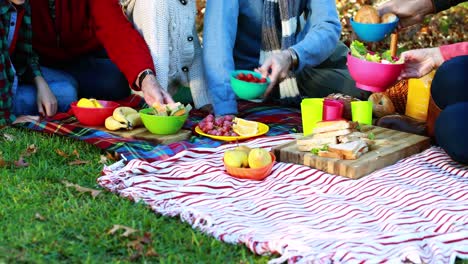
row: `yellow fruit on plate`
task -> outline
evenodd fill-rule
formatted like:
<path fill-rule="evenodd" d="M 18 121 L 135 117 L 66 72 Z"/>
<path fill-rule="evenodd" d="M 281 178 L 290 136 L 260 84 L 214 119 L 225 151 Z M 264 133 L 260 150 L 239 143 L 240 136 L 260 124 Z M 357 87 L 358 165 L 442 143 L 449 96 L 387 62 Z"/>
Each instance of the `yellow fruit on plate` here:
<path fill-rule="evenodd" d="M 237 118 L 234 118 L 232 127 L 233 131 L 239 135 L 240 136 L 255 136 L 258 132 L 258 123 L 256 122 L 243 119 L 239 118 L 235 117 Z"/>
<path fill-rule="evenodd" d="M 250 153 L 251 149 L 251 148 L 245 145 L 241 145 L 235 148 L 234 149 L 234 150 L 238 150 L 243 151 L 248 155 Z"/>
<path fill-rule="evenodd" d="M 257 134 L 258 130 L 257 128 L 248 126 L 244 126 L 235 124 L 232 127 L 233 131 L 236 133 L 240 136 L 245 136 L 247 137 L 254 136 Z"/>
<path fill-rule="evenodd" d="M 90 108 L 103 108 L 103 107 L 99 102 L 99 101 L 93 98 L 87 99 L 89 98 L 82 98 L 77 102 L 77 106 L 79 107 Z"/>
<path fill-rule="evenodd" d="M 80 107 L 91 108 L 95 108 L 95 104 L 89 99 L 85 98 L 81 98 L 77 103 L 77 106 Z"/>
<path fill-rule="evenodd" d="M 264 167 L 268 165 L 272 162 L 272 158 L 270 154 L 267 150 L 260 148 L 254 148 L 249 152 L 248 159 L 248 163 L 250 168 L 260 168 Z"/>
<path fill-rule="evenodd" d="M 103 107 L 99 101 L 93 98 L 88 99 L 93 103 L 96 108 L 103 108 Z"/>
<path fill-rule="evenodd" d="M 249 163 L 248 162 L 248 156 L 244 151 L 238 150 L 227 150 L 224 154 L 224 162 L 229 166 L 239 168 L 244 167 L 248 167 Z"/>
<path fill-rule="evenodd" d="M 244 126 L 253 127 L 257 129 L 258 129 L 258 123 L 254 121 L 251 121 L 243 119 L 236 117 L 233 119 L 233 123 L 238 124 L 236 125 Z"/>

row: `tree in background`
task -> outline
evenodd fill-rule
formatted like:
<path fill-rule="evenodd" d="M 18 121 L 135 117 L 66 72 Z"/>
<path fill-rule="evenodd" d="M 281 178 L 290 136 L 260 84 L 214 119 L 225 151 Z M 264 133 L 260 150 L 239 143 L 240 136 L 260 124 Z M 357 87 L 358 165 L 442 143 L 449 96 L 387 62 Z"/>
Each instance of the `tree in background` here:
<path fill-rule="evenodd" d="M 413 26 L 399 32 L 399 47 L 405 49 L 432 47 L 464 41 L 468 40 L 467 32 L 468 26 L 468 3 L 466 2 L 447 10 L 434 15 L 427 16 L 425 20 L 422 24 Z M 350 18 L 354 16 L 357 11 L 362 5 L 367 4 L 374 5 L 385 0 L 336 0 L 338 10 L 343 28 L 341 38 L 345 44 L 349 44 L 352 40 L 356 38 L 350 25 Z M 201 34 L 203 27 L 203 17 L 206 0 L 197 0 L 198 11 L 197 24 L 197 28 Z M 374 44 L 377 49 L 387 49 L 389 45 L 389 38 L 387 40 Z"/>

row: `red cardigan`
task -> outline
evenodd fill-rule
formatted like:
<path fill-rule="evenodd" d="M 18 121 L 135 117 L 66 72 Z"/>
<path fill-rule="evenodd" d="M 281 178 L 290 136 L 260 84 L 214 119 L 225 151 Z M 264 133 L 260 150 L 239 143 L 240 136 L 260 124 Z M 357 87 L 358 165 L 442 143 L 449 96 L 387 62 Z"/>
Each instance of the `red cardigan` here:
<path fill-rule="evenodd" d="M 135 88 L 135 82 L 139 73 L 145 69 L 155 69 L 150 52 L 144 39 L 128 20 L 123 13 L 118 0 L 56 0 L 56 13 L 55 24 L 49 12 L 48 0 L 34 0 L 30 2 L 32 9 L 33 39 L 33 48 L 39 53 L 42 64 L 47 65 L 64 62 L 100 49 L 104 47 L 109 57 L 125 75 L 129 83 Z"/>

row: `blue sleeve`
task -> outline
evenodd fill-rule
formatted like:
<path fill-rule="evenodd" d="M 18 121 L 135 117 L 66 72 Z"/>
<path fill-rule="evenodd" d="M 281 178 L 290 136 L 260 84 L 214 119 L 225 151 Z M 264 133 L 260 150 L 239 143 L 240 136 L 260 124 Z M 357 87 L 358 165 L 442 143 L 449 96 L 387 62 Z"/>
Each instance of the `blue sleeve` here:
<path fill-rule="evenodd" d="M 233 53 L 236 37 L 239 8 L 238 0 L 211 0 L 206 2 L 206 9 L 204 17 L 203 50 L 203 59 L 205 67 L 205 73 L 209 91 L 213 102 L 214 111 L 216 115 L 237 114 L 237 106 L 236 97 L 230 85 L 230 72 L 235 69 L 234 62 Z"/>
<path fill-rule="evenodd" d="M 307 7 L 309 11 L 308 17 L 304 29 L 298 36 L 303 37 L 294 45 L 292 47 L 298 55 L 299 61 L 298 71 L 302 70 L 305 66 L 317 66 L 329 57 L 334 51 L 339 40 L 341 32 L 341 25 L 339 19 L 335 1 L 333 0 L 308 0 Z"/>

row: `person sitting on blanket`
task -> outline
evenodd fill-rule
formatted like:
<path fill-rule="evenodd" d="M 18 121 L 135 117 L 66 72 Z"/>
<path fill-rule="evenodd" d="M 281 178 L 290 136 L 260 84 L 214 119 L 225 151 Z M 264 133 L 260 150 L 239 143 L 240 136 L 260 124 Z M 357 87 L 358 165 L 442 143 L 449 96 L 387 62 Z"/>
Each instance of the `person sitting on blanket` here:
<path fill-rule="evenodd" d="M 129 83 L 133 90 L 141 90 L 147 104 L 152 105 L 156 102 L 161 103 L 170 103 L 174 102 L 173 98 L 157 81 L 152 57 L 145 41 L 125 16 L 118 0 L 33 0 L 31 4 L 33 19 L 33 42 L 43 64 L 71 75 L 78 82 L 78 97 L 112 100 L 120 100 L 130 95 Z"/>
<path fill-rule="evenodd" d="M 0 0 L 0 14 L 2 23 L 0 25 L 1 48 L 0 65 L 0 127 L 22 119 L 15 116 L 22 117 L 29 115 L 41 115 L 52 116 L 58 111 L 66 111 L 72 101 L 76 100 L 76 88 L 72 82 L 68 82 L 54 77 L 54 73 L 51 69 L 42 68 L 42 72 L 39 63 L 38 57 L 34 52 L 32 46 L 31 14 L 30 5 L 28 0 Z M 49 78 L 44 78 L 43 73 L 50 73 Z"/>
<path fill-rule="evenodd" d="M 235 0 L 231 1 L 207 1 L 204 23 L 204 44 L 203 55 L 209 91 L 211 95 L 215 113 L 221 115 L 237 113 L 236 99 L 229 82 L 230 72 L 235 69 L 254 69 L 261 65 L 257 70 L 272 80 L 264 95 L 266 99 L 271 93 L 275 99 L 279 96 L 281 103 L 298 105 L 302 96 L 313 97 L 323 97 L 336 92 L 367 99 L 368 93 L 355 88 L 355 83 L 350 76 L 346 64 L 347 47 L 339 41 L 341 26 L 336 8 L 335 1 L 303 0 L 280 0 L 276 1 L 258 0 Z M 279 82 L 279 89 L 273 89 Z"/>
<path fill-rule="evenodd" d="M 202 62 L 202 51 L 196 28 L 196 1 L 190 1 L 144 0 L 119 0 L 126 14 L 129 19 L 144 38 L 149 47 L 154 62 L 154 66 L 157 72 L 157 79 L 160 85 L 174 94 L 174 98 L 185 103 L 189 102 L 193 99 L 195 108 L 208 107 L 210 103 L 204 76 L 204 70 Z M 188 92 L 185 87 L 190 87 Z"/>
<path fill-rule="evenodd" d="M 415 49 L 402 53 L 406 63 L 405 68 L 402 72 L 400 78 L 422 77 L 434 69 L 437 69 L 431 85 L 431 97 L 427 123 L 430 136 L 435 135 L 436 142 L 443 148 L 452 159 L 464 164 L 468 164 L 468 142 L 465 135 L 468 130 L 468 122 L 466 122 L 468 114 L 468 92 L 467 88 L 468 78 L 468 42 L 459 43 L 432 48 Z M 401 27 L 409 26 L 422 21 L 425 15 L 444 10 L 463 1 L 433 0 L 415 0 L 411 1 L 403 0 L 391 0 L 378 7 L 379 13 L 393 12 L 401 18 Z"/>

